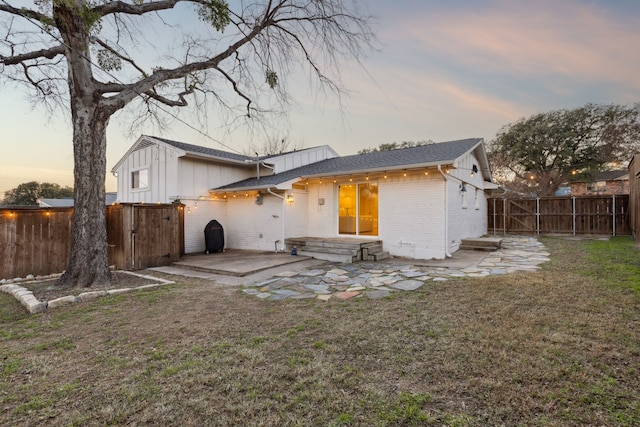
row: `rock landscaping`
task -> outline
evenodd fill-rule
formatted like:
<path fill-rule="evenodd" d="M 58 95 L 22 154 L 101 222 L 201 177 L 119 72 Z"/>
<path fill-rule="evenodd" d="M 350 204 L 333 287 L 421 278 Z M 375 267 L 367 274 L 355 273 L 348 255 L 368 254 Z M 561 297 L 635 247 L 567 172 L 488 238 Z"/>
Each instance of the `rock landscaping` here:
<path fill-rule="evenodd" d="M 362 297 L 374 299 L 387 297 L 394 292 L 411 291 L 419 288 L 429 281 L 444 282 L 453 278 L 480 277 L 513 273 L 519 271 L 536 271 L 540 264 L 549 260 L 545 246 L 532 237 L 508 237 L 503 239 L 501 249 L 487 254 L 477 265 L 459 269 L 440 267 L 435 268 L 409 264 L 409 261 L 385 260 L 387 262 L 364 262 L 352 264 L 331 263 L 309 270 L 283 272 L 270 279 L 242 287 L 243 292 L 261 299 L 272 300 L 316 298 L 325 301 L 335 298 L 341 300 Z"/>

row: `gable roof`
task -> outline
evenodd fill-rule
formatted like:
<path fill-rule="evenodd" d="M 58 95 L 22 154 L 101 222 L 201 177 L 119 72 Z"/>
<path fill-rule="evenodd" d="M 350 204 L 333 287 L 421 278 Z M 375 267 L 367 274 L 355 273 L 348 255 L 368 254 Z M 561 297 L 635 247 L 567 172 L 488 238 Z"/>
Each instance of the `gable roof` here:
<path fill-rule="evenodd" d="M 251 178 L 213 189 L 226 191 L 256 189 L 266 189 L 303 178 L 319 177 L 337 175 L 377 172 L 451 164 L 464 155 L 480 146 L 483 142 L 482 138 L 467 139 L 431 144 L 396 150 L 382 151 L 331 158 L 277 174 L 256 178 Z"/>
<path fill-rule="evenodd" d="M 158 137 L 153 137 L 149 136 L 148 138 L 152 140 L 164 142 L 164 143 L 179 149 L 189 155 L 210 157 L 218 159 L 223 159 L 236 161 L 244 163 L 247 161 L 254 161 L 255 159 L 249 156 L 228 152 L 207 147 L 200 146 L 181 142 Z"/>
<path fill-rule="evenodd" d="M 249 156 L 186 143 L 153 136 L 141 135 L 138 139 L 112 168 L 111 171 L 115 172 L 120 166 L 133 152 L 146 148 L 155 144 L 169 146 L 173 147 L 181 152 L 179 156 L 187 156 L 203 158 L 228 163 L 232 163 L 238 165 L 248 165 L 256 160 Z"/>

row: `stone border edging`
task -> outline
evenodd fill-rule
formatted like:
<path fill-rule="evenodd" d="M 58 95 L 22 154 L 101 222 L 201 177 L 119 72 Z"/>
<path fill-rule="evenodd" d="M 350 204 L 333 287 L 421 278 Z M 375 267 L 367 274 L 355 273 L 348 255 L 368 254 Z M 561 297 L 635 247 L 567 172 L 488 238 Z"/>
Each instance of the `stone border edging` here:
<path fill-rule="evenodd" d="M 81 302 L 104 296 L 151 288 L 162 286 L 176 283 L 173 281 L 167 280 L 152 276 L 139 274 L 133 272 L 122 270 L 117 271 L 150 280 L 161 282 L 130 288 L 126 288 L 112 289 L 104 291 L 92 291 L 84 292 L 76 296 L 72 295 L 58 298 L 48 301 L 40 301 L 34 296 L 33 292 L 24 287 L 12 283 L 8 284 L 0 285 L 0 291 L 7 293 L 13 296 L 26 308 L 29 313 L 34 314 L 42 312 L 49 308 L 54 308 L 69 304 Z"/>

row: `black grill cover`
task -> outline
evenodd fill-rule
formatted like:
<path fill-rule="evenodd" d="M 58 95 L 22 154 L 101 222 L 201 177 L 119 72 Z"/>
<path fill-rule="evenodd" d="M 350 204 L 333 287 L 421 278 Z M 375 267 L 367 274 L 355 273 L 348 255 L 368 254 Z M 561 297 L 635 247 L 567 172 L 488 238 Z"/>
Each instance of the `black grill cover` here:
<path fill-rule="evenodd" d="M 224 233 L 223 228 L 220 223 L 216 220 L 211 220 L 206 226 L 204 231 L 205 239 L 205 247 L 206 245 L 205 253 L 223 252 L 224 246 Z"/>

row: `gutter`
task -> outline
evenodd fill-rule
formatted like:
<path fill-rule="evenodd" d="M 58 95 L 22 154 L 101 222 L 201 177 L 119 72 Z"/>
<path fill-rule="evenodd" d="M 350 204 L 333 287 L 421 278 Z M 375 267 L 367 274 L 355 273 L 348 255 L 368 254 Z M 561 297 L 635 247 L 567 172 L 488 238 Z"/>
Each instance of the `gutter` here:
<path fill-rule="evenodd" d="M 285 242 L 285 216 L 286 198 L 283 196 L 273 192 L 269 186 L 266 190 L 268 193 L 281 199 L 282 201 L 282 208 L 281 219 L 282 223 L 281 228 L 281 251 L 284 251 L 285 245 L 284 240 Z M 277 249 L 277 244 L 278 242 L 276 241 L 276 247 Z"/>
<path fill-rule="evenodd" d="M 448 175 L 443 172 L 440 163 L 437 167 L 439 172 L 442 176 L 445 182 L 444 195 L 444 210 L 445 208 L 444 217 L 444 225 L 445 233 L 444 231 L 445 244 L 444 249 L 445 247 L 445 258 L 452 258 L 452 255 L 448 251 L 449 244 L 448 233 L 448 190 L 446 186 L 450 178 Z"/>

